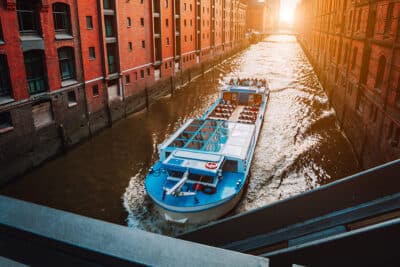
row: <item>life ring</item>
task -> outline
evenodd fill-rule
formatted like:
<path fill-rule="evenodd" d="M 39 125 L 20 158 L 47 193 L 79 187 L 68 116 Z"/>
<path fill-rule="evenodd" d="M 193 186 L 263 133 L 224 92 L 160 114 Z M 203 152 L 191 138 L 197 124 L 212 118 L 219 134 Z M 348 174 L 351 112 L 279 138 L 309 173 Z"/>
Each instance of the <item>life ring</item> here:
<path fill-rule="evenodd" d="M 209 186 L 205 186 L 202 191 L 203 193 L 208 194 L 212 194 L 216 193 L 217 189 L 214 187 Z"/>
<path fill-rule="evenodd" d="M 207 162 L 205 165 L 206 168 L 209 169 L 216 169 L 218 166 L 219 165 L 215 162 Z"/>

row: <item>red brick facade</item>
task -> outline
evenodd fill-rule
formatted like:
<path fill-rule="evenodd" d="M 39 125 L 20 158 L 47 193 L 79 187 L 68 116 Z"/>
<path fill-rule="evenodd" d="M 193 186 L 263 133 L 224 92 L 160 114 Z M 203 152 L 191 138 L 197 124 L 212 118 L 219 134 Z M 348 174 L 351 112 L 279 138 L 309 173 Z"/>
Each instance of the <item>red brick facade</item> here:
<path fill-rule="evenodd" d="M 246 41 L 244 36 L 246 1 L 232 0 L 164 0 L 160 1 L 124 0 L 4 0 L 0 6 L 0 177 L 11 177 L 39 164 L 50 157 L 109 125 L 128 114 L 144 107 L 154 97 L 186 82 L 229 54 L 242 48 Z"/>
<path fill-rule="evenodd" d="M 312 0 L 303 0 L 297 11 L 299 38 L 310 58 L 316 67 L 322 83 L 329 93 L 330 99 L 336 110 L 342 127 L 353 144 L 355 151 L 364 166 L 368 167 L 399 158 L 400 154 L 400 51 L 399 21 L 400 1 L 364 1 L 360 0 L 352 1 L 336 0 L 332 1 Z"/>

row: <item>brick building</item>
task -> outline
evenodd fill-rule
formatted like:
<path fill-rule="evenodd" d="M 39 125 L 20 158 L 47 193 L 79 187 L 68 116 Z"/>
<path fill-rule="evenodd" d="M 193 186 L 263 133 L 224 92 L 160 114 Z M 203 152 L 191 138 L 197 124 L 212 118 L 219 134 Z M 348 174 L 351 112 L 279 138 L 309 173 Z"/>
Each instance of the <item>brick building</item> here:
<path fill-rule="evenodd" d="M 247 28 L 254 31 L 261 32 L 265 32 L 266 30 L 265 26 L 266 24 L 267 15 L 268 9 L 266 2 L 261 2 L 257 0 L 250 0 L 248 4 L 247 16 L 246 20 Z"/>
<path fill-rule="evenodd" d="M 253 31 L 262 32 L 260 33 L 267 32 L 271 32 L 277 30 L 279 26 L 279 22 L 280 2 L 279 0 L 266 0 L 262 1 L 258 0 L 250 0 L 248 3 L 246 18 L 246 25 L 248 30 Z"/>
<path fill-rule="evenodd" d="M 161 1 L 127 0 L 1 0 L 0 5 L 0 177 L 5 180 L 33 167 L 129 114 L 146 106 L 150 100 L 185 83 L 225 57 L 243 48 L 247 43 L 244 37 L 246 1 L 232 0 L 165 0 Z"/>
<path fill-rule="evenodd" d="M 303 0 L 297 11 L 299 39 L 314 65 L 324 87 L 327 91 L 331 102 L 335 109 L 340 123 L 353 145 L 355 151 L 364 167 L 370 167 L 388 161 L 399 158 L 400 154 L 400 50 L 399 22 L 400 1 L 365 1 L 359 0 L 353 1 L 335 0 L 331 1 L 315 0 Z"/>

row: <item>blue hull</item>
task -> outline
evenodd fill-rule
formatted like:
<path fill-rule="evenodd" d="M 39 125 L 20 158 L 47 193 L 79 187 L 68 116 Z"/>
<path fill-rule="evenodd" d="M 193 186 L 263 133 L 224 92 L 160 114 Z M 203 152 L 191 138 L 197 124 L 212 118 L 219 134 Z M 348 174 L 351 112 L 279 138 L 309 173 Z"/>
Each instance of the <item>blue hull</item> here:
<path fill-rule="evenodd" d="M 263 120 L 269 93 L 264 93 L 263 100 L 255 110 L 245 105 L 226 105 L 222 97 L 199 119 L 190 120 L 159 147 L 160 160 L 156 162 L 150 170 L 145 180 L 145 190 L 157 207 L 164 219 L 179 223 L 204 223 L 221 217 L 230 211 L 238 204 L 244 191 L 247 181 L 251 163 Z M 253 115 L 254 121 L 248 125 L 237 122 L 210 119 L 217 111 L 226 112 L 232 117 L 241 111 L 240 118 L 245 118 L 243 114 L 247 115 L 246 119 Z"/>

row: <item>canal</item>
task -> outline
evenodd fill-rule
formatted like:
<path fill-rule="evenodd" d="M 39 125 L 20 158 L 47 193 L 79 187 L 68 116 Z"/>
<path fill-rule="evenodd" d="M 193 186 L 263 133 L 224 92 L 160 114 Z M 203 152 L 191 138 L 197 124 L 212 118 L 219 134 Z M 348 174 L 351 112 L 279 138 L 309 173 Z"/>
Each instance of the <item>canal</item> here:
<path fill-rule="evenodd" d="M 358 164 L 348 141 L 339 127 L 333 110 L 329 105 L 328 99 L 299 44 L 293 36 L 275 35 L 267 38 L 224 62 L 186 86 L 175 91 L 173 95 L 161 99 L 149 107 L 149 111 L 141 111 L 114 125 L 65 154 L 50 161 L 26 175 L 7 184 L 0 189 L 1 194 L 107 221 L 169 235 L 175 235 L 190 229 L 169 224 L 159 219 L 144 190 L 143 183 L 146 171 L 157 158 L 157 145 L 172 133 L 189 118 L 199 116 L 217 99 L 219 85 L 224 78 L 237 75 L 268 79 L 271 89 L 271 98 L 266 113 L 264 124 L 252 164 L 250 183 L 247 191 L 241 202 L 233 214 L 251 210 L 334 181 L 359 171 Z"/>

